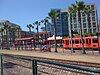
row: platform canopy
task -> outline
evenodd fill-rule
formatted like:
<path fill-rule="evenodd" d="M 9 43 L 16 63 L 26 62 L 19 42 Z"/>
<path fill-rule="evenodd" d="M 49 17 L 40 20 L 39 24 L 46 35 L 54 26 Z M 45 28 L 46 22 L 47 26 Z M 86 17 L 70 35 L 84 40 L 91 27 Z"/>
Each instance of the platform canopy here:
<path fill-rule="evenodd" d="M 27 40 L 31 40 L 35 38 L 32 37 L 28 37 L 24 38 L 19 38 L 15 39 L 16 41 Z"/>
<path fill-rule="evenodd" d="M 54 40 L 54 34 L 53 36 L 48 38 L 47 40 Z M 61 40 L 63 38 L 59 36 L 56 36 L 57 41 L 58 40 Z"/>

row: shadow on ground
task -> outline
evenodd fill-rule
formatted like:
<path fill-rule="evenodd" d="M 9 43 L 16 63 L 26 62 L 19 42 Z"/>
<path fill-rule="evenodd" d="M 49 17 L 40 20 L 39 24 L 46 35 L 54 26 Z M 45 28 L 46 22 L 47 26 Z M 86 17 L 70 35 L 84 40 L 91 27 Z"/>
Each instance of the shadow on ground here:
<path fill-rule="evenodd" d="M 14 66 L 14 64 L 10 62 L 7 62 L 3 64 L 3 67 L 6 68 L 13 68 Z"/>

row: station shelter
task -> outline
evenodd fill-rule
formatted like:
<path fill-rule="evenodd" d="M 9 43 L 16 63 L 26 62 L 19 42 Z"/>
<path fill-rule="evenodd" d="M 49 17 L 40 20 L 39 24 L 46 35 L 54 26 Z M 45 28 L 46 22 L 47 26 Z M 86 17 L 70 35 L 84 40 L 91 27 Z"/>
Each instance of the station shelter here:
<path fill-rule="evenodd" d="M 50 52 L 52 47 L 55 43 L 54 39 L 55 41 L 54 36 L 47 38 L 46 42 L 45 40 L 45 45 L 47 45 L 47 47 L 48 45 Z M 57 45 L 60 44 L 61 46 L 62 42 L 62 37 L 58 36 L 56 37 Z"/>
<path fill-rule="evenodd" d="M 15 50 L 32 50 L 33 47 L 35 47 L 35 41 L 33 37 L 27 37 L 25 38 L 19 38 L 15 39 L 14 45 L 13 45 Z"/>
<path fill-rule="evenodd" d="M 52 44 L 50 45 L 54 44 L 54 39 L 55 41 L 54 36 L 54 34 L 52 37 L 50 37 L 47 39 L 48 43 Z M 56 38 L 57 44 L 62 44 L 62 37 L 58 36 Z"/>

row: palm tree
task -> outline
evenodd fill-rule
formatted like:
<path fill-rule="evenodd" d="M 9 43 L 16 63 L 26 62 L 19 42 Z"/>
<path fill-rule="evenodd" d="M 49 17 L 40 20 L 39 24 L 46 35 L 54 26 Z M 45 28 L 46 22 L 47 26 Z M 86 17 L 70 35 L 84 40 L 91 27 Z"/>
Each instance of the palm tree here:
<path fill-rule="evenodd" d="M 9 29 L 9 31 L 11 34 L 10 33 L 11 37 L 9 37 L 10 41 L 10 45 L 8 46 L 12 47 L 14 45 L 15 39 L 20 37 L 19 33 L 19 29 L 20 30 L 22 29 L 18 26 L 11 26 Z"/>
<path fill-rule="evenodd" d="M 46 31 L 45 40 L 47 40 L 47 35 L 48 37 L 47 33 L 48 35 L 47 30 L 47 25 L 49 22 L 47 21 L 51 18 L 47 17 L 45 19 L 40 22 L 44 23 L 45 27 L 45 33 Z"/>
<path fill-rule="evenodd" d="M 79 1 L 78 3 L 77 0 L 75 4 L 72 4 L 73 11 L 76 12 L 77 12 L 79 25 L 80 31 L 80 35 L 82 46 L 83 54 L 86 54 L 84 47 L 84 42 L 82 33 L 82 29 L 81 18 L 81 12 L 84 10 L 85 6 L 83 1 Z"/>
<path fill-rule="evenodd" d="M 3 23 L 4 28 L 6 31 L 6 36 L 5 34 L 6 42 L 6 49 L 10 49 L 9 42 L 9 38 L 8 33 L 9 35 L 9 30 L 11 26 L 6 23 Z"/>
<path fill-rule="evenodd" d="M 75 52 L 73 49 L 73 38 L 72 34 L 73 36 L 72 30 L 72 26 L 71 22 L 69 21 L 70 26 L 69 24 L 70 31 L 68 32 L 70 32 L 71 44 L 71 52 Z M 69 19 L 70 20 L 71 20 L 72 16 L 74 12 L 73 8 L 71 7 L 68 8 L 69 15 L 67 15 Z"/>
<path fill-rule="evenodd" d="M 50 25 L 49 20 L 51 18 L 47 17 L 45 19 L 40 22 L 44 23 L 45 27 L 45 42 L 49 36 L 47 28 L 47 26 L 49 23 Z M 48 45 L 48 48 L 50 52 L 50 42 L 46 45 Z"/>
<path fill-rule="evenodd" d="M 34 23 L 32 24 L 35 25 L 36 25 L 37 35 L 36 34 L 37 38 L 36 36 L 38 44 L 39 42 L 39 27 L 41 22 L 37 21 Z"/>
<path fill-rule="evenodd" d="M 19 30 L 22 28 L 15 26 L 17 27 L 11 27 L 10 30 L 13 36 L 12 40 L 13 38 L 13 42 L 16 41 L 14 40 L 20 36 L 19 34 Z M 17 35 L 16 33 L 17 31 Z"/>
<path fill-rule="evenodd" d="M 31 25 L 33 24 L 29 24 L 28 26 L 27 24 L 27 28 L 29 28 L 29 32 L 31 33 L 31 29 L 35 27 Z"/>
<path fill-rule="evenodd" d="M 59 16 L 55 10 L 51 10 L 49 13 L 49 15 L 51 18 L 53 22 L 54 26 L 54 35 L 55 47 L 55 52 L 59 52 L 57 50 L 57 44 L 56 37 L 57 33 L 56 28 L 56 21 L 58 17 Z"/>
<path fill-rule="evenodd" d="M 1 49 L 3 49 L 3 36 L 4 28 L 0 28 L 1 38 Z"/>
<path fill-rule="evenodd" d="M 18 26 L 16 26 L 15 29 L 17 32 L 17 38 L 20 38 L 21 37 L 20 32 L 21 32 L 21 28 Z"/>

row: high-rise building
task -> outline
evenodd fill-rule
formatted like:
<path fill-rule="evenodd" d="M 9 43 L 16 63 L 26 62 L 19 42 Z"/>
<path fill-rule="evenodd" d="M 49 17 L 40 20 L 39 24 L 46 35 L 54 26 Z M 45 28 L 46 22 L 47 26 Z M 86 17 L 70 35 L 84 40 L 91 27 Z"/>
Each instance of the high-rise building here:
<path fill-rule="evenodd" d="M 67 36 L 69 32 L 68 29 L 68 20 L 67 13 L 68 15 L 67 10 L 68 9 L 53 9 L 51 10 L 55 10 L 59 16 L 58 17 L 56 23 L 57 36 Z M 54 35 L 54 25 L 52 21 L 51 30 L 51 35 Z"/>
<path fill-rule="evenodd" d="M 98 23 L 99 27 L 99 33 L 100 31 L 100 18 L 98 18 L 99 20 L 99 25 Z"/>
<path fill-rule="evenodd" d="M 59 16 L 56 22 L 57 35 L 59 36 L 70 35 L 69 31 L 70 33 L 70 23 L 72 26 L 72 30 L 76 32 L 80 33 L 80 29 L 78 19 L 78 13 L 73 13 L 71 16 L 70 14 L 71 18 L 72 19 L 69 19 L 69 15 L 67 7 L 66 9 L 52 9 L 55 10 L 58 14 Z M 83 31 L 82 34 L 89 33 L 96 33 L 98 30 L 98 19 L 97 10 L 95 4 L 87 4 L 85 5 L 89 7 L 90 10 L 91 8 L 91 13 L 89 13 L 89 19 L 87 15 L 87 14 L 82 11 L 81 12 L 81 17 L 82 31 Z M 54 26 L 52 21 L 51 30 L 51 34 L 54 35 L 54 29 L 53 31 Z"/>
<path fill-rule="evenodd" d="M 91 12 L 89 13 L 88 14 L 88 15 L 82 11 L 80 11 L 81 13 L 81 19 L 80 17 L 82 26 L 82 32 L 83 30 L 82 34 L 89 33 L 96 33 L 98 30 L 98 19 L 96 7 L 94 4 L 87 4 L 89 5 L 85 5 L 89 7 L 90 10 L 91 8 Z M 72 30 L 79 33 L 80 29 L 78 19 L 78 13 L 73 13 L 71 16 L 70 14 L 71 18 L 70 20 L 69 18 L 69 23 L 70 21 L 69 26 L 71 23 L 72 27 Z M 88 16 L 89 16 L 89 17 L 88 18 Z M 69 30 L 70 30 L 70 29 L 69 28 Z"/>

